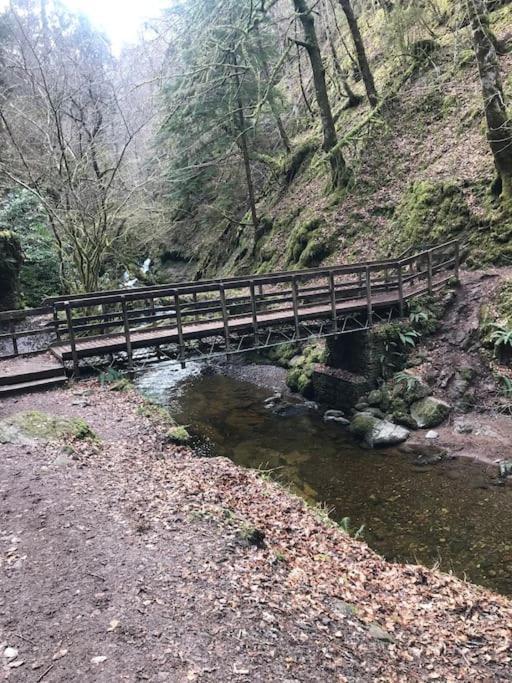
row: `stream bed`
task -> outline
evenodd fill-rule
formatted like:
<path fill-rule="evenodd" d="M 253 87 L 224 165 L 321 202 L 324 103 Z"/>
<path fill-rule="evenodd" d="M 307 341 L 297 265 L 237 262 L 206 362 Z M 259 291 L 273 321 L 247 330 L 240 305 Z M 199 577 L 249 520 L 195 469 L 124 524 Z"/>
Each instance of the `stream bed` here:
<path fill-rule="evenodd" d="M 208 371 L 199 363 L 191 363 L 183 370 L 173 363 L 161 363 L 140 373 L 137 380 L 139 391 L 149 398 L 167 407 L 178 422 L 188 426 L 200 454 L 206 456 L 225 456 L 241 466 L 271 471 L 272 476 L 309 501 L 324 504 L 338 522 L 348 517 L 352 531 L 363 527 L 363 538 L 371 547 L 389 560 L 435 566 L 504 594 L 512 593 L 512 488 L 497 485 L 495 468 L 459 458 L 432 465 L 417 465 L 413 456 L 392 449 L 368 450 L 361 448 L 344 428 L 334 423 L 323 423 L 323 410 L 306 409 L 298 402 L 296 414 L 281 416 L 265 407 L 264 402 L 274 390 L 220 372 Z"/>

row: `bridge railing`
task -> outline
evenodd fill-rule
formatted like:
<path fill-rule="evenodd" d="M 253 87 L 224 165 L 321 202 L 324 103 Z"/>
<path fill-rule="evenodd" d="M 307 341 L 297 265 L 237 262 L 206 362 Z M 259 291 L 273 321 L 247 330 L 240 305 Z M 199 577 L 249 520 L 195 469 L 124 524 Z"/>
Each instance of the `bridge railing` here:
<path fill-rule="evenodd" d="M 257 339 L 258 330 L 268 322 L 293 324 L 298 332 L 301 321 L 330 315 L 335 330 L 341 314 L 339 309 L 350 310 L 352 303 L 359 311 L 364 301 L 370 325 L 373 309 L 385 304 L 393 292 L 403 315 L 406 298 L 432 291 L 458 272 L 458 242 L 454 240 L 404 258 L 247 276 L 175 284 L 129 290 L 116 290 L 47 300 L 48 305 L 40 309 L 0 313 L 0 325 L 9 324 L 9 329 L 0 335 L 0 347 L 6 340 L 11 339 L 13 356 L 19 352 L 18 339 L 27 336 L 41 334 L 41 330 L 20 330 L 14 321 L 37 315 L 53 315 L 43 325 L 47 335 L 51 333 L 48 344 L 70 344 L 75 350 L 79 339 L 107 339 L 117 335 L 123 335 L 128 352 L 131 356 L 131 336 L 137 332 L 171 329 L 179 332 L 181 350 L 187 339 L 206 337 L 215 322 L 222 326 L 226 348 L 229 352 L 230 337 L 241 317 L 248 320 Z"/>
<path fill-rule="evenodd" d="M 107 341 L 110 337 L 122 335 L 130 358 L 132 353 L 132 338 L 136 332 L 140 341 L 141 333 L 171 329 L 178 334 L 178 346 L 183 357 L 185 341 L 211 336 L 213 329 L 222 330 L 226 352 L 230 353 L 231 337 L 241 325 L 252 326 L 255 341 L 264 325 L 292 324 L 299 339 L 301 321 L 330 316 L 335 332 L 342 313 L 365 308 L 370 325 L 374 309 L 388 306 L 391 299 L 396 300 L 403 316 L 406 299 L 433 291 L 458 272 L 458 241 L 451 241 L 401 259 L 363 263 L 213 280 L 95 295 L 55 303 L 57 337 L 63 342 L 69 342 L 75 350 L 79 339 L 83 337 Z M 59 309 L 64 309 L 65 319 L 59 317 Z"/>

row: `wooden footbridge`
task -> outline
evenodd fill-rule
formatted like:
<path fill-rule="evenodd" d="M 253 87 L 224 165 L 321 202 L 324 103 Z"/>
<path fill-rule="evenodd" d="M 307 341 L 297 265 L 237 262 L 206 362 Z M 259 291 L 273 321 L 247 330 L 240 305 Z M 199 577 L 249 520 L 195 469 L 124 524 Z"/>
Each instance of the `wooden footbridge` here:
<path fill-rule="evenodd" d="M 37 365 L 43 351 L 60 369 L 67 363 L 74 375 L 78 377 L 83 360 L 123 353 L 131 372 L 142 349 L 183 363 L 190 358 L 239 353 L 314 337 L 327 337 L 368 329 L 376 322 L 404 316 L 407 301 L 440 288 L 459 274 L 459 246 L 457 241 L 450 241 L 415 254 L 396 259 L 274 273 L 144 287 L 127 290 L 114 290 L 46 299 L 41 308 L 0 313 L 0 324 L 8 325 L 8 330 L 0 335 L 0 343 L 6 351 L 0 362 L 0 393 L 25 379 L 16 368 L 23 359 L 26 374 L 32 360 L 29 383 L 38 380 Z M 39 352 L 26 354 L 27 346 L 35 338 Z M 47 379 L 52 371 L 44 367 Z"/>

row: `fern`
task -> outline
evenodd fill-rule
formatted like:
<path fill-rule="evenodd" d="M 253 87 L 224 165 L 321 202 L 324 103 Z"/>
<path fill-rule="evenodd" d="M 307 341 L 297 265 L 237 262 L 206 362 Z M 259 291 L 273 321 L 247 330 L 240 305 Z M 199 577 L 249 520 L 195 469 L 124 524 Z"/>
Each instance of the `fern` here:
<path fill-rule="evenodd" d="M 493 324 L 492 327 L 494 330 L 490 336 L 490 340 L 494 345 L 495 348 L 499 348 L 500 346 L 512 348 L 512 329 L 503 326 L 498 324 Z"/>

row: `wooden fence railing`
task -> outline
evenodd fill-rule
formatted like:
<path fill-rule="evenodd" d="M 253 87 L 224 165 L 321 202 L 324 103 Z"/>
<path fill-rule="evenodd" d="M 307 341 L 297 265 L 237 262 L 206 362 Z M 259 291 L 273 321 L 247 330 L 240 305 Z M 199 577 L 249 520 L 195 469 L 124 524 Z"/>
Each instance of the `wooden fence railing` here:
<path fill-rule="evenodd" d="M 75 359 L 77 346 L 84 337 L 107 340 L 113 336 L 123 335 L 131 364 L 132 338 L 142 331 L 173 329 L 177 332 L 179 349 L 182 356 L 185 339 L 207 337 L 216 324 L 223 330 L 226 349 L 229 353 L 231 331 L 243 320 L 251 327 L 256 340 L 260 326 L 292 321 L 298 333 L 301 320 L 330 315 L 336 332 L 341 307 L 350 307 L 350 302 L 355 302 L 358 309 L 363 302 L 371 325 L 373 309 L 394 298 L 402 316 L 407 298 L 430 292 L 446 283 L 453 276 L 458 277 L 459 261 L 459 241 L 453 240 L 404 258 L 337 266 L 146 287 L 129 290 L 113 290 L 89 294 L 47 299 L 42 309 L 0 313 L 0 323 L 7 322 L 12 328 L 0 335 L 0 343 L 9 338 L 12 342 L 12 356 L 18 353 L 18 339 L 38 332 L 14 329 L 15 321 L 28 316 L 47 315 L 46 330 L 52 332 L 51 344 L 70 344 Z"/>

